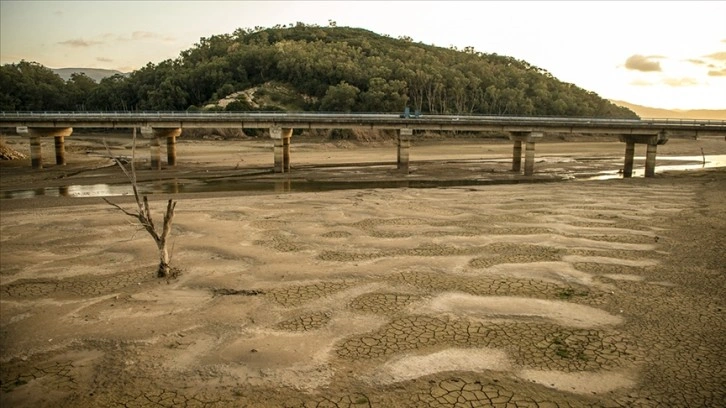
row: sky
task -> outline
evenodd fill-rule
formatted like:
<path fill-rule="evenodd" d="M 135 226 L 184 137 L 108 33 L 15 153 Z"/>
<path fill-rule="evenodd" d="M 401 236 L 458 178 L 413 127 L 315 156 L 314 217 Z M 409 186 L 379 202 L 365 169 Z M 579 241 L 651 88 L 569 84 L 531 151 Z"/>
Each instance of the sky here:
<path fill-rule="evenodd" d="M 546 1 L 281 1 L 76 1 L 0 0 L 0 64 L 33 61 L 51 68 L 81 67 L 114 69 L 125 72 L 178 57 L 180 52 L 194 46 L 201 38 L 219 34 L 230 34 L 238 28 L 268 27 L 298 23 L 358 27 L 395 38 L 406 36 L 424 44 L 462 49 L 471 46 L 477 51 L 514 57 L 546 70 L 559 79 L 596 93 L 604 98 L 664 109 L 726 109 L 726 1 L 566 1 L 562 2 Z"/>

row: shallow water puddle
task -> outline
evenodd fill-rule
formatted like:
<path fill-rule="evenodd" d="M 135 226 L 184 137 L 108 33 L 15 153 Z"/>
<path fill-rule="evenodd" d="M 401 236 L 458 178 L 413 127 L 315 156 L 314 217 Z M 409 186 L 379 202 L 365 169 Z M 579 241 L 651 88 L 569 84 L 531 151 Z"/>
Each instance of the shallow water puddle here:
<path fill-rule="evenodd" d="M 553 174 L 561 178 L 543 179 L 539 178 L 471 179 L 437 180 L 392 180 L 338 181 L 282 180 L 252 181 L 232 178 L 210 180 L 202 179 L 169 180 L 161 182 L 138 183 L 139 193 L 143 195 L 216 192 L 250 192 L 259 193 L 270 192 L 274 193 L 293 192 L 321 192 L 354 189 L 417 188 L 436 188 L 531 183 L 574 179 L 583 180 L 606 180 L 622 178 L 621 170 L 608 170 L 595 173 L 583 169 L 573 174 Z M 133 195 L 130 184 L 115 184 L 73 185 L 32 189 L 9 190 L 0 192 L 0 199 L 23 199 L 46 196 L 51 197 L 103 197 Z M 671 171 L 683 171 L 710 168 L 726 167 L 726 155 L 708 155 L 706 156 L 683 156 L 659 157 L 657 162 L 689 162 L 687 164 L 656 165 L 656 172 Z M 633 177 L 644 177 L 644 168 L 636 166 L 633 171 Z M 621 165 L 619 160 L 612 160 L 612 165 L 619 168 Z M 644 157 L 636 157 L 636 161 L 644 161 Z M 545 161 L 551 162 L 555 159 L 549 158 Z"/>

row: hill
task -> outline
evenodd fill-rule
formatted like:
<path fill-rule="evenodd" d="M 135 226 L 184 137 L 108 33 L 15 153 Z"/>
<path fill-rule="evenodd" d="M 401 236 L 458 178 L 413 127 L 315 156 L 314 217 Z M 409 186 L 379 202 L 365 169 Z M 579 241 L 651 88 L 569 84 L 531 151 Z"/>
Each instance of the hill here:
<path fill-rule="evenodd" d="M 672 110 L 648 107 L 617 100 L 611 100 L 612 103 L 629 109 L 636 113 L 639 117 L 646 118 L 660 119 L 667 118 L 694 119 L 721 120 L 726 120 L 726 110 L 707 110 L 703 109 L 697 110 Z"/>
<path fill-rule="evenodd" d="M 106 69 L 88 68 L 58 68 L 51 70 L 62 78 L 65 81 L 69 80 L 72 74 L 76 73 L 80 73 L 84 74 L 96 82 L 100 82 L 102 79 L 113 76 L 118 74 L 123 75 L 128 75 L 120 71 Z"/>
<path fill-rule="evenodd" d="M 36 64 L 25 62 L 3 66 L 0 72 L 0 110 L 76 109 L 91 110 L 184 110 L 221 109 L 229 111 L 284 110 L 341 112 L 402 112 L 406 108 L 426 114 L 463 114 L 635 118 L 636 114 L 574 84 L 562 82 L 545 70 L 513 57 L 481 53 L 469 47 L 461 50 L 417 43 L 409 37 L 393 38 L 359 28 L 341 27 L 323 27 L 299 23 L 290 27 L 239 29 L 232 33 L 203 38 L 190 49 L 182 51 L 178 58 L 149 64 L 127 76 L 116 74 L 94 83 L 84 76 L 65 81 L 54 72 Z"/>

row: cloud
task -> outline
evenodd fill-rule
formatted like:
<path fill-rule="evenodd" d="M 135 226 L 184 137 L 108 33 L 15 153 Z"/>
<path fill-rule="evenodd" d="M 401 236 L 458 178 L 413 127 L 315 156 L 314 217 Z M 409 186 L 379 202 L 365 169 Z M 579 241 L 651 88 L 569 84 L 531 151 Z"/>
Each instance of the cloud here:
<path fill-rule="evenodd" d="M 145 31 L 134 31 L 131 36 L 131 39 L 135 40 L 146 39 L 150 39 L 159 38 L 160 36 L 159 34 L 151 32 Z"/>
<path fill-rule="evenodd" d="M 712 70 L 708 71 L 708 76 L 719 77 L 726 77 L 726 68 L 719 70 Z"/>
<path fill-rule="evenodd" d="M 684 77 L 685 78 L 667 78 L 663 79 L 663 83 L 669 86 L 674 87 L 685 87 L 698 85 L 700 83 L 696 79 Z"/>
<path fill-rule="evenodd" d="M 660 72 L 661 70 L 660 62 L 653 60 L 661 58 L 657 56 L 650 56 L 648 57 L 636 54 L 631 56 L 626 60 L 625 65 L 627 69 L 640 71 L 645 72 Z"/>
<path fill-rule="evenodd" d="M 719 61 L 726 61 L 726 52 L 717 52 L 705 56 L 703 57 Z"/>
<path fill-rule="evenodd" d="M 654 85 L 652 82 L 641 79 L 635 79 L 637 80 L 633 80 L 630 84 L 634 86 L 652 86 Z"/>
<path fill-rule="evenodd" d="M 706 62 L 700 59 L 696 59 L 694 58 L 692 59 L 688 59 L 685 61 L 696 65 L 706 65 Z"/>
<path fill-rule="evenodd" d="M 56 44 L 79 48 L 89 47 L 103 43 L 101 41 L 87 40 L 82 39 L 73 39 L 59 42 Z"/>
<path fill-rule="evenodd" d="M 133 31 L 130 36 L 118 36 L 115 38 L 119 41 L 130 41 L 153 40 L 160 40 L 168 42 L 174 41 L 177 39 L 170 36 L 166 36 L 158 33 L 147 31 Z"/>
<path fill-rule="evenodd" d="M 114 61 L 113 60 L 109 58 L 101 57 L 97 57 L 96 60 L 100 62 L 105 62 L 109 63 Z"/>

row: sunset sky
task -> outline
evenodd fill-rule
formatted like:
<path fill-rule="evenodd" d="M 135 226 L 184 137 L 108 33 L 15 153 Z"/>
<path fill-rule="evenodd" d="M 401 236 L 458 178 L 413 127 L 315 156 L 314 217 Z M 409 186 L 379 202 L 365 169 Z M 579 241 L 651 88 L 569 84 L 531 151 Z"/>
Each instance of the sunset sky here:
<path fill-rule="evenodd" d="M 239 28 L 293 24 L 297 22 L 327 26 L 332 19 L 339 26 L 359 27 L 392 37 L 409 36 L 416 42 L 460 49 L 470 45 L 480 52 L 511 56 L 547 70 L 559 79 L 594 92 L 605 98 L 621 100 L 652 107 L 671 109 L 726 109 L 726 2 L 646 1 L 575 2 L 473 1 L 320 1 L 20 1 L 0 0 L 0 64 L 15 63 L 21 60 L 34 61 L 52 68 L 75 67 L 116 69 L 125 72 L 178 56 L 180 52 L 193 46 L 202 37 L 230 33 Z"/>

